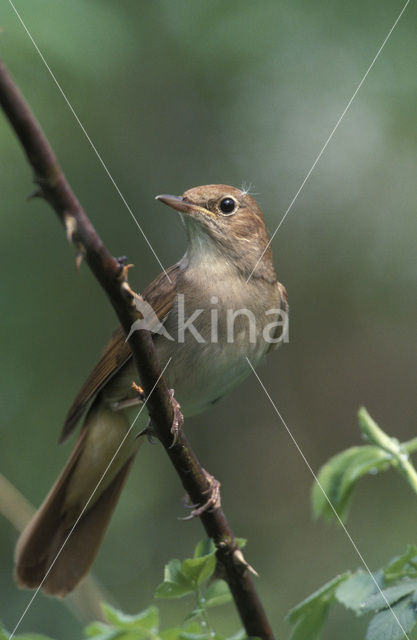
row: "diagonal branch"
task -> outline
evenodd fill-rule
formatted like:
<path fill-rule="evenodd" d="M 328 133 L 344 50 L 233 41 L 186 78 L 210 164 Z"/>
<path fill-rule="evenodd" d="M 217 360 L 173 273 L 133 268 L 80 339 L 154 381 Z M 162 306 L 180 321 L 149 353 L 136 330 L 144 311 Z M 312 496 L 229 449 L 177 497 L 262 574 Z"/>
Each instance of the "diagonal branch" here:
<path fill-rule="evenodd" d="M 34 179 L 38 186 L 36 194 L 45 198 L 54 209 L 66 230 L 68 239 L 77 247 L 77 260 L 84 258 L 106 293 L 127 336 L 133 322 L 139 318 L 134 302 L 134 295 L 127 282 L 127 268 L 111 255 L 102 242 L 72 190 L 47 139 L 18 89 L 0 61 L 0 103 L 25 152 L 34 173 Z M 163 378 L 155 385 L 161 372 L 151 335 L 147 330 L 137 330 L 130 336 L 129 343 L 141 382 L 148 400 L 147 407 L 155 431 L 177 472 L 193 504 L 204 504 L 211 489 L 207 475 L 199 463 L 185 436 L 181 432 L 173 447 L 171 428 L 174 417 L 174 408 L 171 395 Z M 200 512 L 200 518 L 208 536 L 212 538 L 216 546 L 218 559 L 224 568 L 225 575 L 247 634 L 267 640 L 273 640 L 273 634 L 250 575 L 250 569 L 238 548 L 232 531 L 220 506 Z"/>

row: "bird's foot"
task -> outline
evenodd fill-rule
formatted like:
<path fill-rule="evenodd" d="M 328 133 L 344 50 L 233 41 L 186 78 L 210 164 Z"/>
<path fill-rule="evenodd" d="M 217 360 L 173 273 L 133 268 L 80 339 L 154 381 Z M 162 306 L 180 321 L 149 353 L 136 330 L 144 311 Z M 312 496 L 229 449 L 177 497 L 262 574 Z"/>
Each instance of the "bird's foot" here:
<path fill-rule="evenodd" d="M 154 445 L 158 443 L 158 441 L 155 433 L 152 427 L 152 424 L 150 418 L 145 428 L 140 431 L 136 436 L 136 438 L 143 437 L 141 436 L 146 436 L 149 443 Z"/>
<path fill-rule="evenodd" d="M 121 268 L 125 266 L 126 266 L 128 258 L 126 257 L 128 256 L 120 256 L 116 258 L 117 263 L 118 263 Z"/>
<path fill-rule="evenodd" d="M 178 440 L 179 435 L 181 434 L 184 422 L 184 418 L 181 409 L 180 405 L 174 396 L 174 389 L 170 389 L 169 391 L 171 398 L 171 402 L 174 414 L 174 416 L 171 428 L 171 432 L 173 436 L 173 441 L 170 448 L 174 447 Z"/>
<path fill-rule="evenodd" d="M 177 443 L 179 435 L 182 431 L 184 420 L 180 407 L 180 405 L 174 396 L 174 389 L 169 390 L 174 415 L 171 427 L 171 432 L 173 436 L 173 441 L 169 448 L 172 448 Z M 146 435 L 149 441 L 153 444 L 155 444 L 156 433 L 152 426 L 151 420 L 149 420 L 147 426 L 138 433 L 136 437 L 140 437 Z M 134 392 L 138 395 L 137 401 L 145 402 L 145 396 L 143 388 L 138 385 L 134 382 L 132 382 L 131 387 Z"/>
<path fill-rule="evenodd" d="M 221 496 L 220 491 L 221 483 L 204 469 L 203 468 L 204 475 L 209 486 L 204 493 L 208 493 L 209 495 L 208 499 L 201 505 L 190 505 L 185 503 L 188 507 L 192 509 L 191 513 L 187 516 L 179 519 L 184 520 L 189 520 L 202 515 L 205 511 L 218 509 L 221 505 Z"/>

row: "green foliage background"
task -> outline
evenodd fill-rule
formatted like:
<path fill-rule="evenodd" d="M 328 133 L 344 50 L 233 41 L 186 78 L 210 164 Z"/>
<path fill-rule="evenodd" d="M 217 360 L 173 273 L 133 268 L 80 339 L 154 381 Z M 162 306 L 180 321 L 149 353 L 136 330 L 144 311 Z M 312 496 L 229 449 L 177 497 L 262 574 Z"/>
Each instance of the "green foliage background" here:
<path fill-rule="evenodd" d="M 89 0 L 19 0 L 16 6 L 165 266 L 177 261 L 185 247 L 183 228 L 173 213 L 152 199 L 159 192 L 178 193 L 206 182 L 251 183 L 273 232 L 401 8 L 402 2 L 367 0 L 362 2 L 215 0 Z M 416 326 L 416 87 L 415 80 L 417 7 L 412 2 L 273 243 L 277 272 L 289 291 L 291 310 L 290 341 L 258 371 L 314 470 L 333 454 L 358 443 L 356 412 L 361 403 L 389 433 L 405 441 L 415 436 L 417 401 L 415 390 Z M 32 190 L 30 170 L 8 125 L 0 117 L 1 426 L 0 469 L 35 505 L 41 501 L 67 456 L 71 446 L 57 448 L 56 441 L 65 412 L 115 324 L 114 314 L 85 267 L 77 274 L 72 253 L 52 212 L 41 202 L 24 200 Z M 249 540 L 245 555 L 260 573 L 259 590 L 277 633 L 286 638 L 289 629 L 283 618 L 289 609 L 337 573 L 358 566 L 359 560 L 342 530 L 311 519 L 310 503 L 311 475 L 253 377 L 208 414 L 187 421 L 186 428 L 203 463 L 223 484 L 223 503 L 235 531 Z M 146 608 L 168 558 L 186 557 L 202 535 L 199 522 L 180 522 L 182 491 L 159 446 L 143 448 L 93 570 L 116 605 L 131 613 Z M 160 269 L 6 0 L 0 0 L 0 52 L 50 138 L 71 183 L 111 251 L 136 263 L 131 282 L 140 290 Z M 391 472 L 363 482 L 347 525 L 370 567 L 379 567 L 414 539 L 416 499 Z M 16 589 L 12 580 L 12 557 L 16 534 L 11 525 L 0 520 L 0 618 L 12 629 L 31 596 Z M 39 595 L 21 627 L 67 640 L 80 636 L 80 625 L 60 603 Z M 331 614 L 325 637 L 352 638 L 364 625 L 342 611 Z M 182 604 L 166 611 L 168 622 L 180 616 Z M 222 625 L 236 630 L 236 618 L 231 615 Z"/>

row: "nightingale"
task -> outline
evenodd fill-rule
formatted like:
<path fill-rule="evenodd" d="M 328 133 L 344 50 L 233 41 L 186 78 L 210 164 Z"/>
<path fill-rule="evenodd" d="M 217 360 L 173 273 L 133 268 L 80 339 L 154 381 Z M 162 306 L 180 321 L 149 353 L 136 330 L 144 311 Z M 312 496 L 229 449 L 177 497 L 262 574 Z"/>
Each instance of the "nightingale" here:
<path fill-rule="evenodd" d="M 156 198 L 179 212 L 185 227 L 188 241 L 185 254 L 180 261 L 156 278 L 141 294 L 161 323 L 161 331 L 152 335 L 162 369 L 169 362 L 164 374 L 169 387 L 173 389 L 184 416 L 201 413 L 239 384 L 251 371 L 247 357 L 254 366 L 282 340 L 282 324 L 277 317 L 288 310 L 286 289 L 277 281 L 267 232 L 262 214 L 255 200 L 245 191 L 227 185 L 208 185 L 189 189 L 181 197 L 161 195 Z M 40 588 L 48 594 L 63 596 L 74 588 L 90 568 L 138 450 L 144 439 L 136 428 L 132 430 L 112 462 L 112 457 L 129 429 L 143 399 L 131 386 L 137 376 L 128 342 L 120 326 L 112 336 L 95 367 L 84 383 L 66 417 L 60 440 L 65 440 L 75 428 L 80 418 L 85 414 L 83 424 L 71 455 L 43 503 L 19 538 L 15 554 L 15 579 L 20 587 Z"/>

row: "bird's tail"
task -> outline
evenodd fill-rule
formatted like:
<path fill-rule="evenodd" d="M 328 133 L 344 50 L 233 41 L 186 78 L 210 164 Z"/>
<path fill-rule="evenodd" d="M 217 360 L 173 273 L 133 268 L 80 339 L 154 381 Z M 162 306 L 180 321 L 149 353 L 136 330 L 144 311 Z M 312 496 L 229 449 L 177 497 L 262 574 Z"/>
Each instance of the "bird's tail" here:
<path fill-rule="evenodd" d="M 64 596 L 73 589 L 88 571 L 98 550 L 110 519 L 142 439 L 136 438 L 134 433 L 129 433 L 129 424 L 124 412 L 116 413 L 107 408 L 99 396 L 88 413 L 74 449 L 63 470 L 43 503 L 18 540 L 15 555 L 15 579 L 20 587 L 39 588 L 51 595 Z"/>

